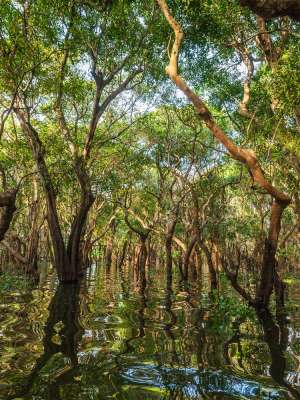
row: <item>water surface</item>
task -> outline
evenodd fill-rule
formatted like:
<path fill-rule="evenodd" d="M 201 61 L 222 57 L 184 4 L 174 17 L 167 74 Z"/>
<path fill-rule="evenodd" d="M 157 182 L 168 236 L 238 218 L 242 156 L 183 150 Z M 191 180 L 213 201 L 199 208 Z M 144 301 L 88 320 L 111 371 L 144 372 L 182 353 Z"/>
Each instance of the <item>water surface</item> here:
<path fill-rule="evenodd" d="M 172 280 L 162 269 L 148 273 L 147 285 L 139 285 L 130 270 L 117 271 L 94 266 L 80 285 L 59 286 L 52 275 L 41 284 L 33 284 L 24 290 L 6 292 L 0 300 L 0 399 L 32 400 L 157 399 L 300 399 L 300 321 L 297 308 L 300 285 L 294 284 L 289 290 L 289 315 L 279 314 L 276 318 L 267 313 L 258 315 L 235 295 L 231 288 L 210 295 L 206 280 L 201 278 L 183 287 L 175 273 Z"/>

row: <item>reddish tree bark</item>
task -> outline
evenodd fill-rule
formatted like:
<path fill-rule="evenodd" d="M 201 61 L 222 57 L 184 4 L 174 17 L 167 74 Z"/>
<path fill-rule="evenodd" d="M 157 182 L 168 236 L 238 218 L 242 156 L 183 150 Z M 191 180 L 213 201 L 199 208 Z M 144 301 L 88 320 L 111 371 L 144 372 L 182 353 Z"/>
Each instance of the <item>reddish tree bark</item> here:
<path fill-rule="evenodd" d="M 277 250 L 278 238 L 280 231 L 282 213 L 286 207 L 290 204 L 291 200 L 289 196 L 279 190 L 267 180 L 254 152 L 250 149 L 243 148 L 236 145 L 220 126 L 216 122 L 205 103 L 188 85 L 185 81 L 178 73 L 178 60 L 181 46 L 184 34 L 180 25 L 173 17 L 165 0 L 156 0 L 165 18 L 174 32 L 175 36 L 171 52 L 169 65 L 166 68 L 166 73 L 175 84 L 193 104 L 200 120 L 202 121 L 212 134 L 227 150 L 232 157 L 246 166 L 250 173 L 256 183 L 271 196 L 272 200 L 270 223 L 269 232 L 265 244 L 265 254 L 262 269 L 261 284 L 256 297 L 257 304 L 264 306 L 268 304 L 274 283 L 275 255 Z"/>

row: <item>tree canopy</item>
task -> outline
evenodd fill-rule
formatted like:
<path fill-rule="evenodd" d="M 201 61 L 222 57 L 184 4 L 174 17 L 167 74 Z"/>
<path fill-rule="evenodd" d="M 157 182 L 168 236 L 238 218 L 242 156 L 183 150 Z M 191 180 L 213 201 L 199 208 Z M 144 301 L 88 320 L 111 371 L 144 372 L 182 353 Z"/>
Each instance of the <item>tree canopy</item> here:
<path fill-rule="evenodd" d="M 93 254 L 105 251 L 107 261 L 120 258 L 130 235 L 130 245 L 142 243 L 142 264 L 149 256 L 149 249 L 143 248 L 150 240 L 165 243 L 170 263 L 176 258 L 186 260 L 182 273 L 186 277 L 190 260 L 198 251 L 206 256 L 212 275 L 216 272 L 211 260 L 213 250 L 221 256 L 231 254 L 235 243 L 262 269 L 261 286 L 255 295 L 247 293 L 248 301 L 268 303 L 276 274 L 276 255 L 293 258 L 299 249 L 300 215 L 299 185 L 300 173 L 300 121 L 299 30 L 297 5 L 292 2 L 268 2 L 263 10 L 259 2 L 235 1 L 158 0 L 153 2 L 138 1 L 22 0 L 5 0 L 0 11 L 0 77 L 1 137 L 0 160 L 2 192 L 0 196 L 1 214 L 0 232 L 3 255 L 34 273 L 39 259 L 50 256 L 61 281 L 74 281 L 82 274 Z M 237 278 L 237 271 L 225 266 L 228 276 L 238 291 L 242 291 Z"/>

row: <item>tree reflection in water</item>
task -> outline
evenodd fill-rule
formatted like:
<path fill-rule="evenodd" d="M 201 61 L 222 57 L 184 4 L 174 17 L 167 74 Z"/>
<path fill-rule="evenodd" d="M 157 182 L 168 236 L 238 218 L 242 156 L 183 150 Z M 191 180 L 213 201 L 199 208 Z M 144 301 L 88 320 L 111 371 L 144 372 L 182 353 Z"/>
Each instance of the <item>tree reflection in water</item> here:
<path fill-rule="evenodd" d="M 261 328 L 257 325 L 249 343 L 250 353 L 254 351 L 251 343 L 258 341 L 257 332 L 262 328 L 270 357 L 269 373 L 274 382 L 267 376 L 262 377 L 263 368 L 254 373 L 247 367 L 253 360 L 243 347 L 251 335 L 244 330 L 247 316 L 241 316 L 226 324 L 223 329 L 229 329 L 225 335 L 219 327 L 225 315 L 215 316 L 215 304 L 212 298 L 203 306 L 192 287 L 186 286 L 177 290 L 176 279 L 168 270 L 161 283 L 159 295 L 153 293 L 152 284 L 157 285 L 157 279 L 153 282 L 145 275 L 138 283 L 132 281 L 131 276 L 123 271 L 116 271 L 116 277 L 111 269 L 109 280 L 105 271 L 98 276 L 99 282 L 91 280 L 92 285 L 101 285 L 90 295 L 87 284 L 58 286 L 49 306 L 49 316 L 44 327 L 43 352 L 37 360 L 34 367 L 21 384 L 12 390 L 5 400 L 20 399 L 58 400 L 83 399 L 95 400 L 112 398 L 133 400 L 144 399 L 225 399 L 300 399 L 299 392 L 285 380 L 287 365 L 285 356 L 288 344 L 288 328 L 283 311 L 278 312 L 276 322 L 269 311 L 258 311 L 257 315 Z M 267 365 L 267 353 L 254 355 L 263 365 Z M 111 285 L 116 279 L 120 283 L 114 295 Z M 82 303 L 86 298 L 89 302 L 82 308 Z"/>
<path fill-rule="evenodd" d="M 52 381 L 48 387 L 50 399 L 60 399 L 59 387 L 71 381 L 78 372 L 78 359 L 77 354 L 79 342 L 82 336 L 83 330 L 79 322 L 79 298 L 80 286 L 77 284 L 60 284 L 57 288 L 49 307 L 49 316 L 45 325 L 43 342 L 44 352 L 36 362 L 35 366 L 17 392 L 7 398 L 12 399 L 29 395 L 32 388 L 39 377 L 39 373 L 43 370 L 55 355 L 59 353 L 68 358 L 68 364 Z"/>
<path fill-rule="evenodd" d="M 285 380 L 286 366 L 286 362 L 285 351 L 287 350 L 288 342 L 288 328 L 286 322 L 286 315 L 283 308 L 277 311 L 277 324 L 275 323 L 272 314 L 267 310 L 258 310 L 257 313 L 259 320 L 262 325 L 264 333 L 264 340 L 268 345 L 271 357 L 270 374 L 273 379 L 280 385 L 286 387 L 292 399 L 300 400 L 300 393 L 291 385 Z"/>

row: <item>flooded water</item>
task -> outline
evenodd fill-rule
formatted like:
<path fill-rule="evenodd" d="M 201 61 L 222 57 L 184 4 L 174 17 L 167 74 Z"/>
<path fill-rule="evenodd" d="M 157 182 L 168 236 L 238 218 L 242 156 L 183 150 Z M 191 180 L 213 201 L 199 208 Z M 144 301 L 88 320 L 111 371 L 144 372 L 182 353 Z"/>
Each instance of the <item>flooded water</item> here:
<path fill-rule="evenodd" d="M 158 399 L 300 399 L 300 320 L 297 307 L 299 301 L 300 285 L 295 284 L 289 288 L 289 315 L 279 314 L 276 319 L 267 313 L 258 315 L 233 294 L 233 289 L 210 294 L 204 279 L 183 288 L 176 276 L 167 279 L 163 270 L 150 272 L 146 286 L 139 286 L 134 280 L 131 271 L 108 271 L 101 267 L 91 269 L 86 279 L 79 285 L 58 286 L 53 276 L 41 283 L 20 291 L 5 292 L 0 299 L 0 399 L 32 400 Z"/>

